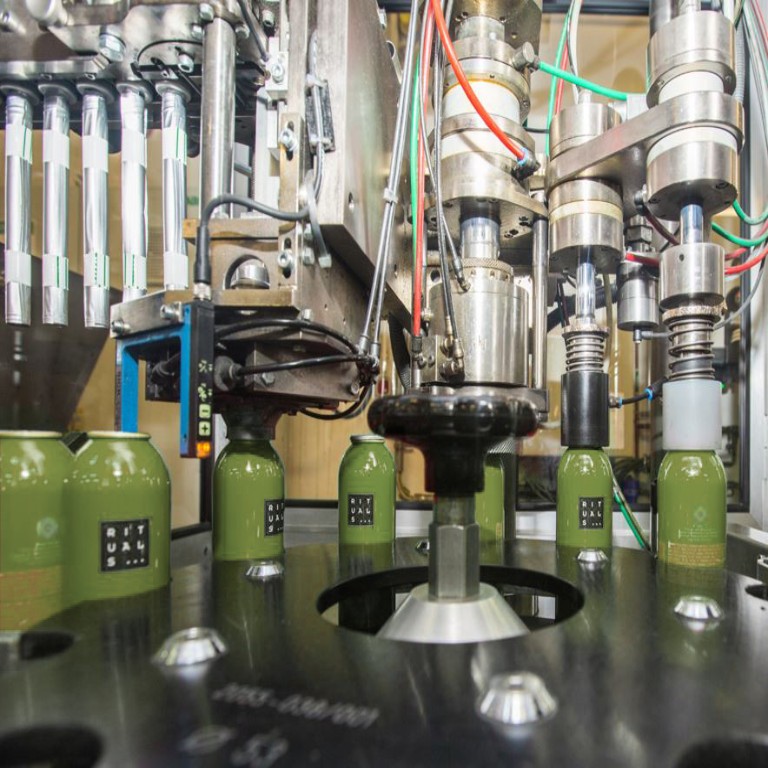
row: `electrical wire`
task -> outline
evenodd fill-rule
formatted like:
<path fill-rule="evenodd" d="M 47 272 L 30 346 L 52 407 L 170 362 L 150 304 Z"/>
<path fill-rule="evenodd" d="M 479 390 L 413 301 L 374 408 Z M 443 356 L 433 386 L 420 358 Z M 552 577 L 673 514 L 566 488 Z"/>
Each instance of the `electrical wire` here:
<path fill-rule="evenodd" d="M 582 4 L 582 0 L 572 0 L 570 14 L 570 19 L 567 28 L 567 50 L 573 74 L 579 76 L 577 60 L 578 52 L 578 27 Z M 574 85 L 574 102 L 578 104 L 579 98 L 579 91 L 578 86 Z"/>
<path fill-rule="evenodd" d="M 643 214 L 654 229 L 670 244 L 674 246 L 679 245 L 680 243 L 679 239 L 667 229 L 655 215 L 643 204 Z"/>
<path fill-rule="evenodd" d="M 623 494 L 620 495 L 620 491 L 614 488 L 614 499 L 617 503 L 624 518 L 629 528 L 640 548 L 651 553 L 651 548 L 641 531 L 639 523 L 634 517 L 628 507 L 622 501 Z"/>
<path fill-rule="evenodd" d="M 546 125 L 545 148 L 545 155 L 550 156 L 550 130 L 555 108 L 557 87 L 562 81 L 553 78 L 550 83 L 550 87 Z M 566 47 L 567 37 L 567 27 L 570 16 L 570 8 L 566 15 L 557 48 L 555 60 L 561 63 L 561 67 L 564 66 L 564 56 L 567 55 Z"/>
<path fill-rule="evenodd" d="M 742 264 L 730 266 L 725 269 L 725 275 L 732 275 L 739 274 L 746 271 L 760 263 L 768 256 L 768 248 L 766 248 Z"/>
<path fill-rule="evenodd" d="M 743 238 L 733 234 L 726 230 L 720 225 L 713 221 L 712 226 L 712 230 L 727 240 L 742 247 L 752 247 L 762 245 L 768 238 L 768 233 L 765 234 L 756 238 Z"/>
<path fill-rule="evenodd" d="M 749 306 L 757 291 L 765 271 L 765 262 L 762 262 L 756 279 L 751 288 L 749 293 L 738 309 L 729 316 L 720 320 L 714 325 L 714 330 L 718 330 L 734 322 L 739 319 Z"/>
<path fill-rule="evenodd" d="M 612 397 L 608 407 L 615 408 L 620 408 L 625 405 L 637 403 L 646 400 L 650 401 L 661 396 L 663 386 L 667 381 L 667 377 L 662 377 L 647 387 L 641 392 L 626 398 L 620 397 Z"/>
<path fill-rule="evenodd" d="M 236 322 L 217 329 L 214 334 L 214 341 L 219 342 L 234 334 L 250 330 L 289 329 L 308 332 L 327 336 L 336 340 L 353 352 L 357 351 L 355 345 L 342 334 L 332 328 L 316 322 L 294 318 L 249 318 L 249 319 Z"/>
<path fill-rule="evenodd" d="M 539 69 L 553 77 L 559 78 L 582 88 L 593 92 L 613 100 L 626 101 L 628 97 L 627 93 L 599 85 L 543 61 L 539 61 Z"/>
<path fill-rule="evenodd" d="M 281 221 L 296 222 L 305 220 L 308 216 L 309 212 L 306 206 L 295 212 L 288 212 L 280 210 L 243 196 L 226 193 L 211 199 L 202 210 L 197 237 L 197 249 L 194 267 L 194 282 L 210 286 L 211 280 L 211 267 L 209 249 L 209 226 L 211 218 L 216 209 L 224 205 L 238 205 L 258 212 Z"/>
<path fill-rule="evenodd" d="M 635 252 L 627 252 L 625 255 L 625 260 L 633 263 L 637 263 L 646 266 L 658 268 L 660 264 L 660 260 L 647 255 Z"/>
<path fill-rule="evenodd" d="M 489 129 L 514 156 L 522 161 L 529 155 L 527 151 L 516 144 L 506 135 L 483 106 L 464 73 L 455 51 L 439 0 L 429 0 L 434 16 L 435 23 L 447 57 L 458 81 L 475 110 Z"/>
<path fill-rule="evenodd" d="M 420 305 L 421 285 L 421 244 L 419 232 L 418 214 L 419 206 L 418 198 L 419 194 L 419 183 L 418 179 L 419 167 L 418 115 L 419 105 L 420 60 L 417 60 L 413 80 L 411 115 L 410 167 L 411 212 L 413 260 L 412 277 L 412 324 L 411 328 L 414 338 L 421 335 L 421 309 Z"/>
<path fill-rule="evenodd" d="M 251 375 L 259 375 L 265 373 L 291 371 L 334 364 L 356 362 L 360 359 L 358 355 L 350 355 L 331 355 L 320 357 L 310 358 L 278 363 L 271 363 L 253 366 L 244 366 L 238 369 L 234 374 L 239 378 Z"/>
<path fill-rule="evenodd" d="M 358 400 L 343 410 L 329 414 L 319 413 L 305 409 L 300 409 L 298 412 L 311 418 L 323 421 L 332 421 L 352 418 L 359 414 L 367 405 L 373 391 L 372 387 L 369 383 L 362 391 Z"/>
<path fill-rule="evenodd" d="M 246 0 L 237 0 L 237 2 L 246 25 L 261 57 L 262 63 L 266 63 L 269 59 L 269 54 L 263 43 L 259 32 L 266 37 L 259 23 L 257 30 L 257 24 L 248 11 Z"/>
<path fill-rule="evenodd" d="M 747 214 L 742 208 L 738 200 L 735 200 L 733 204 L 733 208 L 741 220 L 748 225 L 755 226 L 762 224 L 768 220 L 768 208 L 766 208 L 760 216 L 754 217 Z"/>

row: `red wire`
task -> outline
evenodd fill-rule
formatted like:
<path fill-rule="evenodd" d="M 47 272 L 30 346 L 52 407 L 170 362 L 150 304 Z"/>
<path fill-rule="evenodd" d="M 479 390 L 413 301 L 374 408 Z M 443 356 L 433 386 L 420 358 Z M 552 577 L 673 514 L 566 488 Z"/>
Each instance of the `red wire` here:
<path fill-rule="evenodd" d="M 435 21 L 442 44 L 455 75 L 470 102 L 485 124 L 511 153 L 518 159 L 524 159 L 525 153 L 521 148 L 512 142 L 484 108 L 466 77 L 454 49 L 439 0 L 431 0 L 431 6 L 433 10 Z"/>
<path fill-rule="evenodd" d="M 740 274 L 750 269 L 764 260 L 768 254 L 768 248 L 766 248 L 751 259 L 741 264 L 725 268 L 725 274 L 728 275 Z"/>
<path fill-rule="evenodd" d="M 659 260 L 652 257 L 647 257 L 632 253 L 625 253 L 625 259 L 631 262 L 653 267 L 659 267 Z"/>
<path fill-rule="evenodd" d="M 564 92 L 564 85 L 565 81 L 561 78 L 559 78 L 556 85 L 556 97 L 554 107 L 554 114 L 558 114 L 561 108 L 563 94 Z M 565 70 L 567 67 L 569 58 L 567 44 L 563 49 L 561 56 L 560 65 L 559 64 L 561 70 Z"/>
<path fill-rule="evenodd" d="M 414 266 L 413 285 L 412 329 L 414 337 L 418 337 L 421 332 L 422 289 L 422 272 L 421 263 L 424 241 L 425 181 L 425 149 L 421 130 L 418 130 L 417 193 L 417 209 L 415 213 L 416 217 L 413 223 L 416 228 L 416 254 L 417 260 Z M 430 59 L 434 30 L 433 10 L 431 5 L 425 9 L 426 16 L 424 34 L 422 42 L 421 76 L 421 108 L 423 112 L 427 102 L 429 85 Z"/>

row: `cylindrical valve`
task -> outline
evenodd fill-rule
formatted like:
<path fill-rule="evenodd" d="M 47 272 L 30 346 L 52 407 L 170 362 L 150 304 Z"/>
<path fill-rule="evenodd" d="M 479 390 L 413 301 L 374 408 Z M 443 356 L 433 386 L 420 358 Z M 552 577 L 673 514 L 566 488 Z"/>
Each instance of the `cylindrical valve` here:
<path fill-rule="evenodd" d="M 31 325 L 31 274 L 30 229 L 32 153 L 32 106 L 29 94 L 13 91 L 6 96 L 5 188 L 5 318 L 7 323 L 17 325 Z"/>

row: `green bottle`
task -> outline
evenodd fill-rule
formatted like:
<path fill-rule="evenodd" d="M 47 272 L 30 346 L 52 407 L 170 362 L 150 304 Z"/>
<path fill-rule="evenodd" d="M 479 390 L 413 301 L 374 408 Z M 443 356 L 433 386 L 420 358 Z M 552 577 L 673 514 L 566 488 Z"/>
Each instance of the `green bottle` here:
<path fill-rule="evenodd" d="M 75 457 L 71 473 L 65 485 L 64 582 L 67 603 L 130 596 L 163 587 L 170 581 L 171 487 L 167 467 L 145 433 L 89 432 L 88 441 Z"/>
<path fill-rule="evenodd" d="M 221 561 L 256 559 L 272 559 L 280 557 L 284 553 L 283 538 L 285 497 L 284 480 L 284 468 L 280 458 L 267 438 L 232 439 L 221 452 L 215 466 L 213 482 L 213 541 L 214 559 Z"/>
<path fill-rule="evenodd" d="M 726 538 L 726 476 L 721 460 L 714 451 L 674 451 L 667 452 L 659 468 L 657 488 L 658 508 L 658 556 L 661 561 L 674 565 L 689 567 L 722 567 L 725 562 Z"/>
<path fill-rule="evenodd" d="M 60 441 L 60 433 L 21 431 L 17 432 L 0 432 L 0 630 L 25 630 L 62 609 L 62 559 L 63 495 L 64 483 L 69 474 L 73 459 L 72 454 Z"/>
<path fill-rule="evenodd" d="M 480 527 L 480 539 L 481 543 L 501 541 L 504 536 L 504 472 L 502 456 L 490 453 L 486 459 L 484 473 L 484 490 L 475 494 L 475 513 L 476 521 Z"/>
<path fill-rule="evenodd" d="M 368 434 L 352 436 L 350 446 L 343 456 L 339 470 L 339 544 L 344 545 L 393 543 L 395 536 L 395 516 L 396 484 L 394 460 L 385 443 L 384 438 L 377 435 Z"/>
<path fill-rule="evenodd" d="M 569 448 L 561 459 L 558 470 L 557 487 L 556 541 L 559 546 L 609 549 L 612 543 L 613 476 L 610 461 L 602 449 Z"/>

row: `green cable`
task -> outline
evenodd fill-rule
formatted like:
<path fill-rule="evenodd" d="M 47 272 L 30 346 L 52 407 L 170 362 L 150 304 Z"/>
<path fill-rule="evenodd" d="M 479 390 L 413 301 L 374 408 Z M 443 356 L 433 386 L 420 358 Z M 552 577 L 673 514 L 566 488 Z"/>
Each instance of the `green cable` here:
<path fill-rule="evenodd" d="M 539 69 L 554 77 L 562 79 L 581 88 L 592 91 L 598 94 L 614 100 L 626 101 L 628 97 L 627 93 L 605 87 L 598 85 L 543 61 L 539 61 Z"/>
<path fill-rule="evenodd" d="M 548 157 L 550 153 L 550 128 L 554 113 L 554 109 L 556 97 L 556 81 L 553 77 L 550 84 L 550 89 L 546 124 L 545 145 L 545 153 Z M 556 61 L 560 63 L 567 38 L 567 30 L 570 18 L 570 6 L 564 21 L 563 28 L 556 53 Z"/>
<path fill-rule="evenodd" d="M 419 85 L 420 77 L 420 55 L 416 61 L 414 77 L 411 117 L 410 146 L 410 170 L 412 235 L 414 270 L 418 266 L 418 255 L 416 251 L 416 223 L 415 219 L 418 206 L 417 202 L 418 196 L 418 136 L 420 117 Z"/>
<path fill-rule="evenodd" d="M 647 543 L 636 528 L 631 517 L 622 502 L 617 492 L 614 492 L 614 499 L 617 503 L 627 524 L 634 536 L 641 549 L 645 550 L 649 549 Z"/>
<path fill-rule="evenodd" d="M 751 239 L 742 238 L 732 234 L 713 221 L 712 225 L 712 229 L 727 240 L 734 244 L 748 248 L 761 245 L 768 239 L 768 232 L 757 238 Z"/>
<path fill-rule="evenodd" d="M 737 199 L 733 204 L 733 208 L 741 220 L 747 224 L 752 226 L 756 226 L 764 223 L 768 218 L 768 209 L 767 207 L 759 217 L 750 217 L 742 208 Z"/>

